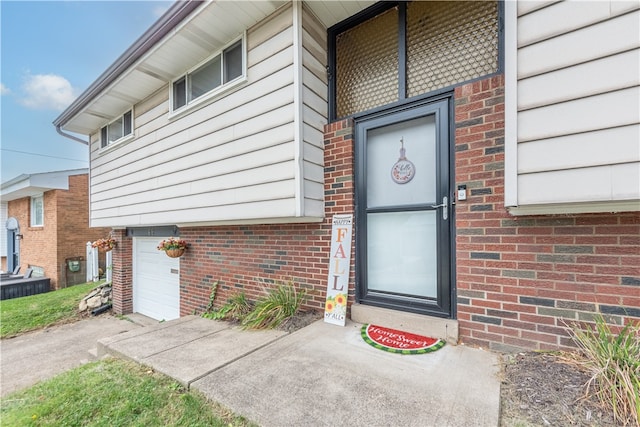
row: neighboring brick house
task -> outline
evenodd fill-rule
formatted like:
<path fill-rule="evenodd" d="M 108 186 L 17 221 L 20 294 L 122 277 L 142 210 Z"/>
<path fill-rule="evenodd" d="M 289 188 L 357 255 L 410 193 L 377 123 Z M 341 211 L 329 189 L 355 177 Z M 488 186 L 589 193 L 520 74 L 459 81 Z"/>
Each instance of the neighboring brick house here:
<path fill-rule="evenodd" d="M 2 225 L 3 230 L 0 234 L 0 271 L 7 271 L 7 234 L 4 228 L 4 224 L 6 224 L 7 218 L 7 211 L 8 207 L 6 202 L 0 200 L 0 225 Z"/>
<path fill-rule="evenodd" d="M 7 220 L 3 227 L 3 232 L 7 237 L 7 249 L 6 270 L 12 270 L 16 266 L 20 266 L 23 274 L 29 267 L 34 270 L 34 276 L 43 276 L 51 279 L 51 289 L 58 289 L 86 281 L 85 267 L 86 243 L 105 236 L 110 232 L 110 228 L 90 228 L 88 217 L 88 169 L 83 169 L 40 173 L 23 175 L 3 183 L 0 192 L 1 201 L 7 204 Z M 69 267 L 70 260 L 80 260 L 80 271 L 75 267 Z"/>
<path fill-rule="evenodd" d="M 598 312 L 617 325 L 640 319 L 640 75 L 639 4 L 635 2 L 381 2 L 365 1 L 177 2 L 54 122 L 58 130 L 88 135 L 92 174 L 90 215 L 93 226 L 113 227 L 119 245 L 113 252 L 114 310 L 119 313 L 138 312 L 163 320 L 205 310 L 214 283 L 219 283 L 217 305 L 239 290 L 252 299 L 264 292 L 259 277 L 271 281 L 291 278 L 310 293 L 306 308 L 323 308 L 329 271 L 331 220 L 334 214 L 355 214 L 348 300 L 351 318 L 501 350 L 561 348 L 569 345 L 564 324 L 573 321 L 591 321 Z M 160 238 L 177 235 L 191 243 L 184 257 L 170 260 L 154 249 Z"/>

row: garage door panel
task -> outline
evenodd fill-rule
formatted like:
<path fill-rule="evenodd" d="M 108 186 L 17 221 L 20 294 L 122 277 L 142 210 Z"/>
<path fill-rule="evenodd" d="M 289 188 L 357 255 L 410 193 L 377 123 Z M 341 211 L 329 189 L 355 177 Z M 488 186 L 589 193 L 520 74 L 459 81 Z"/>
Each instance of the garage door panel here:
<path fill-rule="evenodd" d="M 178 258 L 170 258 L 163 252 L 156 249 L 158 243 L 162 238 L 134 238 L 134 279 L 133 283 L 134 303 L 134 311 L 158 320 L 171 320 L 179 317 L 179 269 L 180 263 Z"/>
<path fill-rule="evenodd" d="M 176 274 L 171 271 L 178 271 L 179 267 L 179 263 L 170 263 L 172 264 L 165 263 L 153 262 L 153 260 L 149 260 L 148 258 L 142 257 L 139 261 L 140 270 L 139 271 L 140 274 L 151 278 L 164 278 L 168 274 Z"/>

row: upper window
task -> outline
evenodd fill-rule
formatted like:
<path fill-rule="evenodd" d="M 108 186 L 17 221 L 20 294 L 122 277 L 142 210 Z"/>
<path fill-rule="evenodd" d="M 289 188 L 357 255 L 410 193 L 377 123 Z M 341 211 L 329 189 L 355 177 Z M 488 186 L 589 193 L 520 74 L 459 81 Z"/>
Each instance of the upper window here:
<path fill-rule="evenodd" d="M 30 224 L 32 227 L 43 226 L 44 218 L 44 206 L 43 195 L 38 195 L 40 196 L 35 196 L 31 197 L 31 217 Z"/>
<path fill-rule="evenodd" d="M 127 136 L 131 135 L 133 131 L 132 114 L 132 110 L 129 110 L 121 116 L 101 129 L 101 147 L 103 148 L 116 142 L 117 142 Z"/>
<path fill-rule="evenodd" d="M 238 40 L 202 65 L 189 72 L 185 75 L 174 81 L 172 88 L 172 109 L 176 110 L 189 104 L 193 101 L 236 79 L 244 74 L 243 47 L 242 40 Z"/>
<path fill-rule="evenodd" d="M 383 2 L 376 4 L 369 15 L 355 22 L 350 20 L 332 27 L 329 31 L 332 55 L 331 62 L 331 117 L 345 117 L 470 81 L 499 71 L 499 52 L 500 30 L 499 20 L 500 6 L 498 1 L 414 1 L 395 4 Z"/>

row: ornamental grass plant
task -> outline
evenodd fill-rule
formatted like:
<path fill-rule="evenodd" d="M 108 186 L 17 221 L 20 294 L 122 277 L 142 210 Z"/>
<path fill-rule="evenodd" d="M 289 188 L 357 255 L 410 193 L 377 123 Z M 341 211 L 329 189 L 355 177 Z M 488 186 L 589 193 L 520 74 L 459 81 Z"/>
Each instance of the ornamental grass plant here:
<path fill-rule="evenodd" d="M 201 315 L 203 317 L 215 320 L 228 320 L 236 322 L 242 322 L 247 315 L 252 309 L 251 303 L 247 300 L 244 292 L 240 292 L 232 296 L 228 299 L 226 304 L 217 310 L 211 308 Z"/>
<path fill-rule="evenodd" d="M 627 323 L 616 335 L 601 314 L 595 318 L 595 326 L 591 328 L 583 328 L 576 324 L 567 329 L 579 349 L 578 353 L 569 356 L 571 362 L 579 365 L 592 375 L 587 385 L 586 394 L 594 393 L 602 404 L 611 410 L 617 422 L 626 425 L 640 425 L 640 324 Z"/>
<path fill-rule="evenodd" d="M 291 279 L 289 282 L 278 284 L 276 288 L 270 290 L 265 297 L 257 301 L 253 310 L 245 316 L 241 323 L 244 329 L 265 329 L 276 328 L 284 321 L 294 316 L 299 310 L 306 298 L 306 290 L 297 291 L 295 285 Z"/>

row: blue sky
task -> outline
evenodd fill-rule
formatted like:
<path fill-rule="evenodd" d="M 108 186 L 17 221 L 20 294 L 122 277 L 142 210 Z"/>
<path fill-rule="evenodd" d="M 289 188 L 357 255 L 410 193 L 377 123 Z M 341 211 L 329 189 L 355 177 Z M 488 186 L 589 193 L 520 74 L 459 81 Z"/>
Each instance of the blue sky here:
<path fill-rule="evenodd" d="M 51 122 L 168 9 L 173 2 L 160 1 L 14 1 L 0 0 L 0 158 L 2 183 L 23 173 L 35 173 L 88 167 L 88 147 L 61 136 L 56 131 Z"/>

